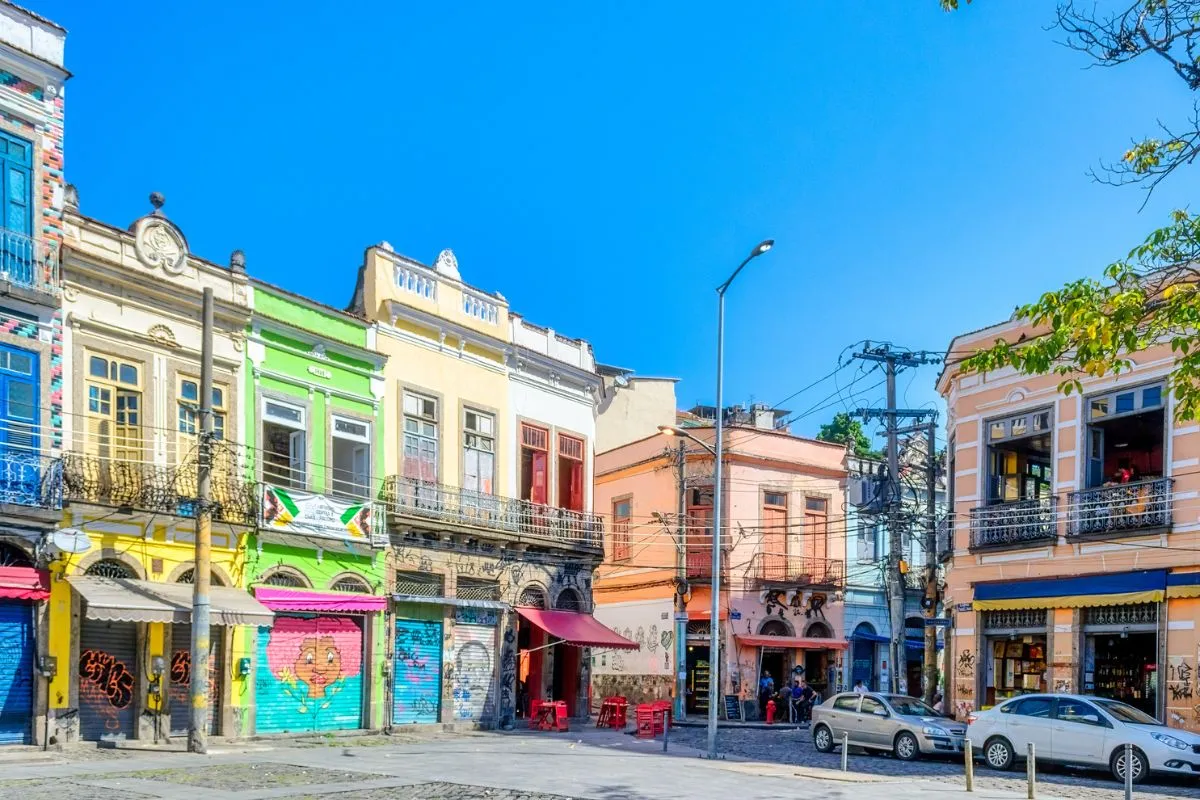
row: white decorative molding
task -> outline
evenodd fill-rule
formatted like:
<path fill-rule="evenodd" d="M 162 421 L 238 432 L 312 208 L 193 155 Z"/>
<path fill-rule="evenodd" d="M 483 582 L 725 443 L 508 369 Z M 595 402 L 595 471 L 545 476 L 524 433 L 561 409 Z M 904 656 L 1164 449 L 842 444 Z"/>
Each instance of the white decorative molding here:
<path fill-rule="evenodd" d="M 1191 435 L 1196 433 L 1200 433 L 1200 425 L 1190 425 L 1188 426 L 1179 427 L 1174 430 L 1174 436 L 1180 436 Z M 65 292 L 65 286 L 64 288 L 64 294 Z"/>
<path fill-rule="evenodd" d="M 1047 548 L 1043 549 L 1033 550 L 1019 552 L 994 555 L 985 555 L 980 557 L 980 565 L 1019 561 L 1042 560 L 1049 560 L 1052 556 L 1052 548 Z"/>
<path fill-rule="evenodd" d="M 135 252 L 138 260 L 151 269 L 160 268 L 170 275 L 182 274 L 187 253 L 186 243 L 181 233 L 165 219 L 153 216 L 141 218 L 135 225 Z"/>
<path fill-rule="evenodd" d="M 975 635 L 975 628 L 959 628 L 954 630 L 954 635 L 957 637 L 969 637 Z"/>
<path fill-rule="evenodd" d="M 1169 620 L 1167 624 L 1167 630 L 1195 630 L 1195 620 Z"/>
<path fill-rule="evenodd" d="M 434 264 L 434 270 L 439 274 L 453 279 L 457 281 L 461 281 L 457 258 L 451 249 L 443 249 L 438 255 Z"/>
<path fill-rule="evenodd" d="M 313 345 L 312 356 L 322 359 L 327 359 L 326 349 L 324 343 L 319 342 Z"/>
<path fill-rule="evenodd" d="M 159 323 L 151 326 L 147 332 L 148 337 L 155 342 L 166 347 L 175 348 L 179 347 L 178 341 L 173 331 L 167 325 Z"/>
<path fill-rule="evenodd" d="M 1190 458 L 1171 462 L 1171 466 L 1172 470 L 1178 470 L 1198 466 L 1200 466 L 1200 458 Z"/>

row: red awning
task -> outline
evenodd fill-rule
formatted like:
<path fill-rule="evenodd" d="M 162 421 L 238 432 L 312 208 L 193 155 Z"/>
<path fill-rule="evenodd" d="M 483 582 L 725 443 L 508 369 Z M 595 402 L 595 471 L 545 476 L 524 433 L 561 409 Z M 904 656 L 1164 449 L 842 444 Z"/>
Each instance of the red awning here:
<path fill-rule="evenodd" d="M 0 599 L 37 600 L 47 600 L 50 594 L 49 572 L 28 567 L 0 567 Z"/>
<path fill-rule="evenodd" d="M 559 610 L 545 610 L 527 607 L 516 607 L 516 611 L 522 617 L 551 635 L 573 645 L 589 647 L 638 650 L 639 645 L 623 637 L 596 620 L 589 614 Z"/>
<path fill-rule="evenodd" d="M 389 598 L 383 596 L 349 593 L 325 593 L 294 589 L 267 587 L 256 587 L 254 591 L 255 598 L 267 608 L 277 611 L 347 612 L 380 612 L 386 610 Z"/>
<path fill-rule="evenodd" d="M 816 650 L 830 649 L 843 650 L 848 647 L 848 643 L 842 640 L 812 637 L 789 637 L 765 635 L 743 635 L 735 637 L 739 644 L 746 646 L 758 646 L 774 648 Z"/>

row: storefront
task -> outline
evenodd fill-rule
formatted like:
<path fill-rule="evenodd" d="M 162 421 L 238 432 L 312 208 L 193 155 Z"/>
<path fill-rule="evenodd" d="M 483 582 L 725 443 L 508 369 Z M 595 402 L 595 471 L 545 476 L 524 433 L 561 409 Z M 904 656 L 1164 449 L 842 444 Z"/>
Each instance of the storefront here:
<path fill-rule="evenodd" d="M 384 612 L 388 598 L 366 594 L 318 592 L 262 586 L 255 589 L 255 598 L 276 614 L 273 625 L 259 627 L 255 687 L 255 728 L 259 734 L 332 731 L 368 727 L 364 676 L 371 675 L 373 615 Z"/>
<path fill-rule="evenodd" d="M 28 567 L 0 567 L 0 745 L 31 743 L 36 693 L 35 660 L 35 604 L 49 597 L 49 581 L 47 573 Z"/>
<path fill-rule="evenodd" d="M 1084 693 L 1120 700 L 1135 706 L 1152 716 L 1158 715 L 1159 676 L 1158 671 L 1159 603 L 1143 603 L 1117 606 L 1083 608 L 1084 657 L 1082 689 Z"/>
<path fill-rule="evenodd" d="M 398 597 L 395 609 L 393 652 L 393 676 L 391 714 L 393 725 L 425 724 L 437 723 L 440 719 L 442 678 L 443 628 L 443 612 L 441 604 L 429 602 L 430 598 L 416 598 L 424 602 L 405 602 Z"/>
<path fill-rule="evenodd" d="M 797 637 L 759 634 L 761 635 L 735 635 L 735 641 L 742 650 L 750 649 L 755 652 L 757 664 L 756 675 L 762 676 L 765 671 L 773 677 L 777 690 L 802 678 L 824 699 L 837 691 L 837 676 L 842 654 L 849 646 L 849 642 L 821 637 Z"/>
<path fill-rule="evenodd" d="M 981 652 L 984 663 L 984 706 L 989 707 L 1004 700 L 1023 694 L 1047 691 L 1047 653 L 1046 612 L 1042 610 L 1011 612 L 984 612 L 984 645 Z"/>
<path fill-rule="evenodd" d="M 886 688 L 881 683 L 878 652 L 881 646 L 886 648 L 889 643 L 888 637 L 877 634 L 871 623 L 863 622 L 857 625 L 851 637 L 850 648 L 850 668 L 845 685 L 852 687 L 861 681 L 866 688 L 872 691 L 878 691 Z"/>
<path fill-rule="evenodd" d="M 168 705 L 170 731 L 171 737 L 186 737 L 190 726 L 191 652 L 192 627 L 189 622 L 171 625 L 171 655 L 164 680 L 169 700 Z M 226 627 L 214 624 L 210 629 L 209 684 L 210 709 L 208 730 L 211 735 L 221 734 L 221 707 L 226 673 L 231 667 L 226 658 Z"/>

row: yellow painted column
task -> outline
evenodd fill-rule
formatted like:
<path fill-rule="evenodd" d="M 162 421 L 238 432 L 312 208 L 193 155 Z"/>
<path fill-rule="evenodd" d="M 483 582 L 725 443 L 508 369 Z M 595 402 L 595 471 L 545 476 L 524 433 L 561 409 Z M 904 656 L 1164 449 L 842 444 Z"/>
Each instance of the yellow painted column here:
<path fill-rule="evenodd" d="M 70 707 L 71 681 L 74 672 L 71 655 L 72 647 L 71 635 L 72 627 L 72 589 L 66 581 L 61 565 L 51 565 L 51 574 L 48 625 L 47 655 L 54 657 L 57 661 L 57 671 L 49 686 L 48 708 L 53 709 L 64 709 Z"/>
<path fill-rule="evenodd" d="M 165 668 L 168 658 L 164 648 L 165 636 L 165 625 L 161 623 L 148 623 L 146 635 L 147 659 L 147 681 L 155 679 L 152 672 L 155 657 L 162 657 Z M 161 714 L 165 706 L 166 686 L 170 676 L 164 668 L 164 672 L 158 679 L 158 693 L 147 695 L 147 710 Z"/>

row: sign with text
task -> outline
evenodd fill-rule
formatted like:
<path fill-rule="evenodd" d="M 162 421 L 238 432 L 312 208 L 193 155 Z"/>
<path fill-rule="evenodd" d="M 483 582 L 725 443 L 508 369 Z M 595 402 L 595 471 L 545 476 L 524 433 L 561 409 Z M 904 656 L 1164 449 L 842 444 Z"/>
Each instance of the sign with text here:
<path fill-rule="evenodd" d="M 383 534 L 383 529 L 376 530 L 375 507 L 371 502 L 354 503 L 330 498 L 323 495 L 264 485 L 262 493 L 262 525 L 264 529 L 368 544 L 372 544 L 373 534 Z"/>
<path fill-rule="evenodd" d="M 935 617 L 933 618 L 925 618 L 924 623 L 925 627 L 942 628 L 949 628 L 950 624 L 950 620 L 945 618 Z"/>
<path fill-rule="evenodd" d="M 724 695 L 725 715 L 727 720 L 742 720 L 741 705 L 738 695 Z"/>

